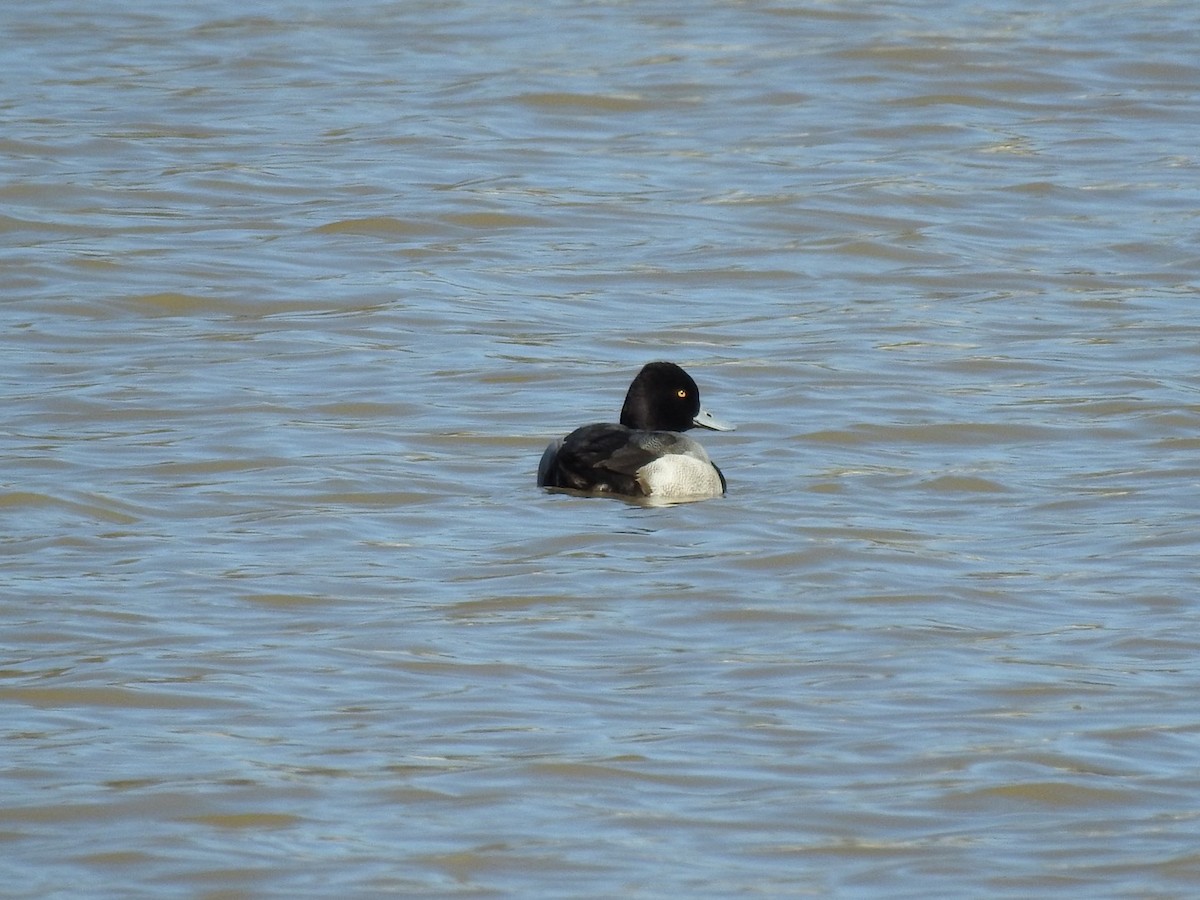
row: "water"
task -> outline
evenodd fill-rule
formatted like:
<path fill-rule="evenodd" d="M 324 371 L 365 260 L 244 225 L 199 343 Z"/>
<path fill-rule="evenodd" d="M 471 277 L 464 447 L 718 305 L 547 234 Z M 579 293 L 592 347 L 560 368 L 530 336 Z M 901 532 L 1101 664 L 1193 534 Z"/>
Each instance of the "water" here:
<path fill-rule="evenodd" d="M 4 276 L 0 521 L 5 894 L 12 897 L 581 896 L 1189 896 L 1199 875 L 1196 579 L 1200 329 L 1196 324 L 1199 117 L 1194 4 L 878 4 L 438 3 L 129 5 L 116 11 L 67 0 L 3 9 L 0 266 Z M 662 509 L 545 494 L 532 483 L 543 444 L 583 422 L 614 416 L 636 368 L 661 357 L 686 365 L 711 409 L 740 430 L 700 436 L 731 482 L 728 498 Z"/>

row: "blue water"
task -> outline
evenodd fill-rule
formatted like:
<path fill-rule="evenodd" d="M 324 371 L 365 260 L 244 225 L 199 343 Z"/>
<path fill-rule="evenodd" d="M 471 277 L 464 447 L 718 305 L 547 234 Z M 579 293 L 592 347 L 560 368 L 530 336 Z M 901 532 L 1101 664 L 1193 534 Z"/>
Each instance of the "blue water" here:
<path fill-rule="evenodd" d="M 417 3 L 128 6 L 116 11 L 65 1 L 0 11 L 6 65 L 0 68 L 0 271 L 4 271 L 0 521 L 0 702 L 4 709 L 1 836 L 8 897 L 581 896 L 1189 896 L 1196 878 L 1196 622 L 1198 392 L 1196 11 L 1189 4 L 834 4 Z M 727 498 L 663 508 L 547 494 L 533 484 L 541 448 L 579 424 L 616 417 L 629 379 L 646 360 L 685 364 L 712 410 L 740 429 L 701 438 L 730 481 Z"/>

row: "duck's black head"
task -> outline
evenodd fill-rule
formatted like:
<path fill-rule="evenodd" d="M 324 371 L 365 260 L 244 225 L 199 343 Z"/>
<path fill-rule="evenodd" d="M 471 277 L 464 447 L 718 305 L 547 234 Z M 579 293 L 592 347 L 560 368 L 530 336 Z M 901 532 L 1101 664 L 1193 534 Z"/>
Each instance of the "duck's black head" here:
<path fill-rule="evenodd" d="M 620 422 L 627 427 L 638 430 L 685 431 L 695 426 L 710 428 L 714 430 L 732 430 L 732 426 L 720 422 L 702 409 L 696 383 L 680 366 L 669 362 L 653 362 L 645 365 L 631 384 L 622 407 Z"/>

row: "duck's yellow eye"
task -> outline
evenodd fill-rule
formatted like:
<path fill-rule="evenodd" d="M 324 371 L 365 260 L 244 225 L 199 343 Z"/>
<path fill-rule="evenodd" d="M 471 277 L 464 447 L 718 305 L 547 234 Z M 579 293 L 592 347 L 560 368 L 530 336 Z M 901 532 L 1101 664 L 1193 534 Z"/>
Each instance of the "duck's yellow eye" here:
<path fill-rule="evenodd" d="M 684 389 L 679 389 L 677 392 L 677 396 L 682 399 L 687 397 L 687 391 Z"/>

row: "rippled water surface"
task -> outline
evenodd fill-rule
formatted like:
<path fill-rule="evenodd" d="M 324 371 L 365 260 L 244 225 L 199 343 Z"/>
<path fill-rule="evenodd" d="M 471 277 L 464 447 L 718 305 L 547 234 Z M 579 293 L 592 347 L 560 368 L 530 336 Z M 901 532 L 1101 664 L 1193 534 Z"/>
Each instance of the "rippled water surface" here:
<path fill-rule="evenodd" d="M 1200 877 L 1200 622 L 1196 599 L 1200 476 L 1199 12 L 1193 2 L 1112 3 L 456 2 L 101 4 L 5 4 L 0 104 L 0 401 L 0 705 L 3 711 L 0 830 L 6 897 L 713 896 L 1189 897 Z M 730 481 L 725 499 L 661 508 L 543 493 L 533 483 L 542 446 L 580 423 L 615 417 L 631 375 L 649 359 L 675 359 L 695 375 L 709 407 L 740 430 L 701 438 Z"/>

